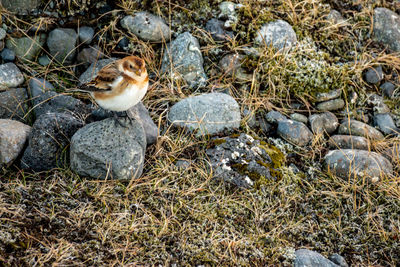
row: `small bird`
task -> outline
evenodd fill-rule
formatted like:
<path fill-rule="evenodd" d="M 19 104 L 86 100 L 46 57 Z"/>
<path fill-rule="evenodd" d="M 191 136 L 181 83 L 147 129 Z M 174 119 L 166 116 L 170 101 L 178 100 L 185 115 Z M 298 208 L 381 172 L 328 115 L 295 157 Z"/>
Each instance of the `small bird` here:
<path fill-rule="evenodd" d="M 80 85 L 80 90 L 89 92 L 98 105 L 104 109 L 112 111 L 118 123 L 123 126 L 118 119 L 117 112 L 125 112 L 126 116 L 130 119 L 126 112 L 129 109 L 134 106 L 142 100 L 147 91 L 149 80 L 144 60 L 135 56 L 129 56 L 113 62 L 107 65 L 100 70 L 94 80 L 81 86 Z"/>

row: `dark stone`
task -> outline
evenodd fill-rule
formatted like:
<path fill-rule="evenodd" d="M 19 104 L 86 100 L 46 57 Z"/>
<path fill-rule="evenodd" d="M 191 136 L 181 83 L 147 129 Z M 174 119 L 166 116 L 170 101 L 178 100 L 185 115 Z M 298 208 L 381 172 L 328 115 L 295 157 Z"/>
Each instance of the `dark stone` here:
<path fill-rule="evenodd" d="M 366 72 L 364 72 L 363 76 L 365 81 L 371 84 L 376 84 L 380 82 L 384 77 L 383 76 L 383 71 L 381 66 L 380 65 L 374 68 L 368 68 Z"/>
<path fill-rule="evenodd" d="M 284 115 L 277 111 L 269 111 L 265 116 L 266 121 L 273 124 L 278 124 L 280 121 L 287 120 L 287 119 Z"/>
<path fill-rule="evenodd" d="M 213 18 L 206 23 L 205 29 L 211 34 L 212 38 L 216 41 L 226 41 L 233 38 L 233 32 L 229 31 L 225 31 L 224 26 L 224 22 L 220 20 Z"/>
<path fill-rule="evenodd" d="M 387 97 L 392 98 L 393 95 L 396 88 L 394 84 L 390 82 L 386 82 L 380 86 L 381 89 L 383 94 Z"/>
<path fill-rule="evenodd" d="M 328 258 L 328 259 L 341 267 L 347 267 L 349 266 L 345 260 L 342 256 L 336 253 L 331 255 Z"/>
<path fill-rule="evenodd" d="M 364 137 L 359 136 L 343 135 L 333 135 L 329 140 L 329 144 L 331 148 L 340 149 L 354 149 L 365 150 L 369 150 L 370 147 L 368 139 Z"/>
<path fill-rule="evenodd" d="M 14 61 L 16 56 L 14 51 L 13 51 L 10 49 L 6 48 L 2 50 L 1 55 L 2 58 L 5 63 L 9 62 L 13 62 Z"/>
<path fill-rule="evenodd" d="M 125 51 L 128 50 L 129 40 L 128 38 L 124 36 L 118 43 L 117 46 L 117 48 Z"/>
<path fill-rule="evenodd" d="M 0 93 L 0 118 L 5 119 L 10 119 L 17 120 L 23 122 L 28 121 L 24 117 L 28 111 L 28 107 L 27 103 L 28 99 L 27 93 L 25 88 L 14 88 Z"/>
<path fill-rule="evenodd" d="M 400 131 L 396 126 L 390 114 L 389 113 L 386 113 L 382 114 L 375 114 L 374 117 L 374 123 L 384 134 L 389 135 L 393 134 L 394 135 L 398 135 L 400 132 Z"/>
<path fill-rule="evenodd" d="M 58 167 L 64 167 L 68 166 L 68 157 L 67 148 L 70 142 L 70 139 L 77 130 L 83 126 L 83 122 L 69 114 L 61 113 L 50 113 L 41 115 L 33 124 L 31 133 L 29 137 L 29 144 L 21 160 L 21 167 L 25 169 L 32 169 L 36 171 L 43 171 L 52 169 Z"/>
<path fill-rule="evenodd" d="M 339 127 L 338 133 L 340 134 L 351 135 L 361 136 L 377 140 L 380 140 L 384 138 L 383 134 L 376 129 L 372 127 L 365 123 L 358 121 L 350 119 L 351 120 L 344 120 Z"/>
<path fill-rule="evenodd" d="M 311 131 L 309 130 L 305 124 L 297 121 L 289 120 L 281 120 L 278 124 L 277 133 L 280 137 L 293 144 L 299 146 L 304 146 L 311 142 L 313 135 Z"/>

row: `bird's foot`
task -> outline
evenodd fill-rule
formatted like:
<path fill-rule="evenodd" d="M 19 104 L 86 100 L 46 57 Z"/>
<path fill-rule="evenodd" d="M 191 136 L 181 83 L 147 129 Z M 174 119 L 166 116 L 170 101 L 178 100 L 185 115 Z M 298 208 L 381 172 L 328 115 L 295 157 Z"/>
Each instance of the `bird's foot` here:
<path fill-rule="evenodd" d="M 120 112 L 113 112 L 115 121 L 115 123 L 121 126 L 121 127 L 128 128 L 128 125 L 124 123 L 121 122 L 121 118 L 124 118 L 124 121 L 126 121 L 125 117 L 126 118 L 128 119 L 130 124 L 132 124 L 133 120 L 132 119 L 128 114 L 127 111 L 124 111 Z"/>

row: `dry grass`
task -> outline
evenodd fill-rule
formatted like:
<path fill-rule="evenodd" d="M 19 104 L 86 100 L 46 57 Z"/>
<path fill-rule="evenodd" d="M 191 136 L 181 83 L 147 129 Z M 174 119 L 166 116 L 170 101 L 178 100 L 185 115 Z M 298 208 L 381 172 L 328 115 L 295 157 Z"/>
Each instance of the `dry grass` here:
<path fill-rule="evenodd" d="M 362 100 L 366 92 L 375 92 L 379 89 L 363 82 L 362 73 L 366 68 L 379 64 L 383 65 L 386 73 L 399 73 L 399 56 L 382 51 L 380 46 L 367 37 L 373 6 L 367 1 L 361 1 L 364 8 L 356 12 L 346 0 L 338 8 L 336 1 L 327 1 L 341 10 L 352 27 L 333 25 L 325 20 L 330 8 L 320 1 L 267 1 L 243 0 L 244 9 L 239 13 L 241 25 L 236 25 L 236 36 L 225 44 L 215 43 L 200 27 L 213 13 L 220 1 L 146 1 L 120 0 L 118 6 L 119 10 L 105 14 L 91 23 L 99 25 L 97 44 L 108 57 L 121 57 L 131 53 L 144 57 L 151 75 L 152 86 L 144 101 L 161 132 L 158 142 L 147 149 L 145 171 L 140 179 L 129 181 L 94 181 L 78 176 L 68 169 L 60 169 L 34 174 L 12 167 L 0 171 L 0 263 L 6 266 L 39 265 L 70 266 L 178 265 L 291 266 L 293 249 L 308 248 L 327 256 L 335 252 L 343 255 L 350 264 L 358 266 L 394 266 L 399 264 L 400 212 L 400 179 L 398 173 L 372 184 L 367 180 L 346 180 L 325 174 L 322 170 L 322 158 L 326 150 L 326 142 L 323 136 L 316 136 L 310 149 L 285 149 L 288 165 L 293 162 L 301 169 L 297 174 L 287 165 L 282 168 L 282 179 L 261 185 L 259 189 L 243 190 L 214 179 L 205 152 L 209 138 L 197 139 L 186 132 L 170 128 L 166 120 L 167 111 L 172 104 L 194 93 L 210 92 L 217 88 L 227 88 L 240 104 L 242 110 L 246 108 L 258 116 L 267 110 L 275 109 L 289 115 L 292 111 L 291 104 L 298 101 L 303 107 L 295 111 L 308 115 L 316 111 L 313 107 L 315 90 L 307 90 L 320 84 L 309 71 L 296 65 L 302 58 L 321 63 L 321 74 L 331 78 L 331 86 L 342 88 L 345 95 L 355 90 Z M 200 40 L 210 86 L 195 92 L 189 89 L 184 82 L 160 73 L 162 53 L 165 44 L 149 44 L 122 30 L 118 22 L 123 15 L 142 8 L 163 16 L 175 32 L 188 30 Z M 294 26 L 301 45 L 285 56 L 267 47 L 259 49 L 260 57 L 247 56 L 243 66 L 253 78 L 249 81 L 241 81 L 221 73 L 216 63 L 225 54 L 244 51 L 254 37 L 256 31 L 263 23 L 280 18 L 284 19 Z M 49 66 L 43 67 L 34 62 L 17 62 L 27 77 L 40 76 L 53 83 L 59 93 L 76 86 L 79 66 L 62 66 L 53 60 Z M 24 36 L 34 22 L 3 12 L 3 23 L 15 27 L 15 34 Z M 277 142 L 243 123 L 240 131 L 255 135 L 269 142 Z M 373 148 L 380 151 L 399 144 L 399 140 L 391 139 L 374 144 Z M 122 52 L 115 48 L 124 35 L 130 39 L 130 51 Z M 175 167 L 176 160 L 188 160 L 191 164 L 187 169 Z M 52 26 L 55 22 L 50 19 L 36 19 L 35 23 Z M 67 1 L 69 12 L 76 8 L 77 1 Z M 259 12 L 261 5 L 268 5 L 268 12 Z M 87 102 L 91 101 L 81 95 L 74 95 Z M 336 64 L 350 62 L 346 68 Z M 385 7 L 393 8 L 392 4 L 384 2 Z M 296 73 L 301 73 L 303 78 L 295 78 Z M 310 40 L 314 41 L 316 47 L 310 46 Z M 354 104 L 351 108 L 355 109 L 361 107 Z M 315 48 L 322 53 L 314 53 Z"/>

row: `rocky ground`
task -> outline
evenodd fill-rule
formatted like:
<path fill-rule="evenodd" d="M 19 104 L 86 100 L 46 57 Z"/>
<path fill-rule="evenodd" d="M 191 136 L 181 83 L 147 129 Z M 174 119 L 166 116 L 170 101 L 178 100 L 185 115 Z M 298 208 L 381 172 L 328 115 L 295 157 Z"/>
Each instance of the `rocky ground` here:
<path fill-rule="evenodd" d="M 400 80 L 400 1 L 265 1 L 259 0 L 213 1 L 79 1 L 2 0 L 0 25 L 0 262 L 6 266 L 35 265 L 107 266 L 112 265 L 182 265 L 383 266 L 400 265 L 400 168 Z M 91 80 L 102 67 L 114 60 L 132 54 L 145 58 L 150 78 L 150 88 L 143 102 L 129 110 L 124 127 L 114 121 L 110 112 L 98 108 L 88 95 L 75 91 L 78 86 Z"/>

